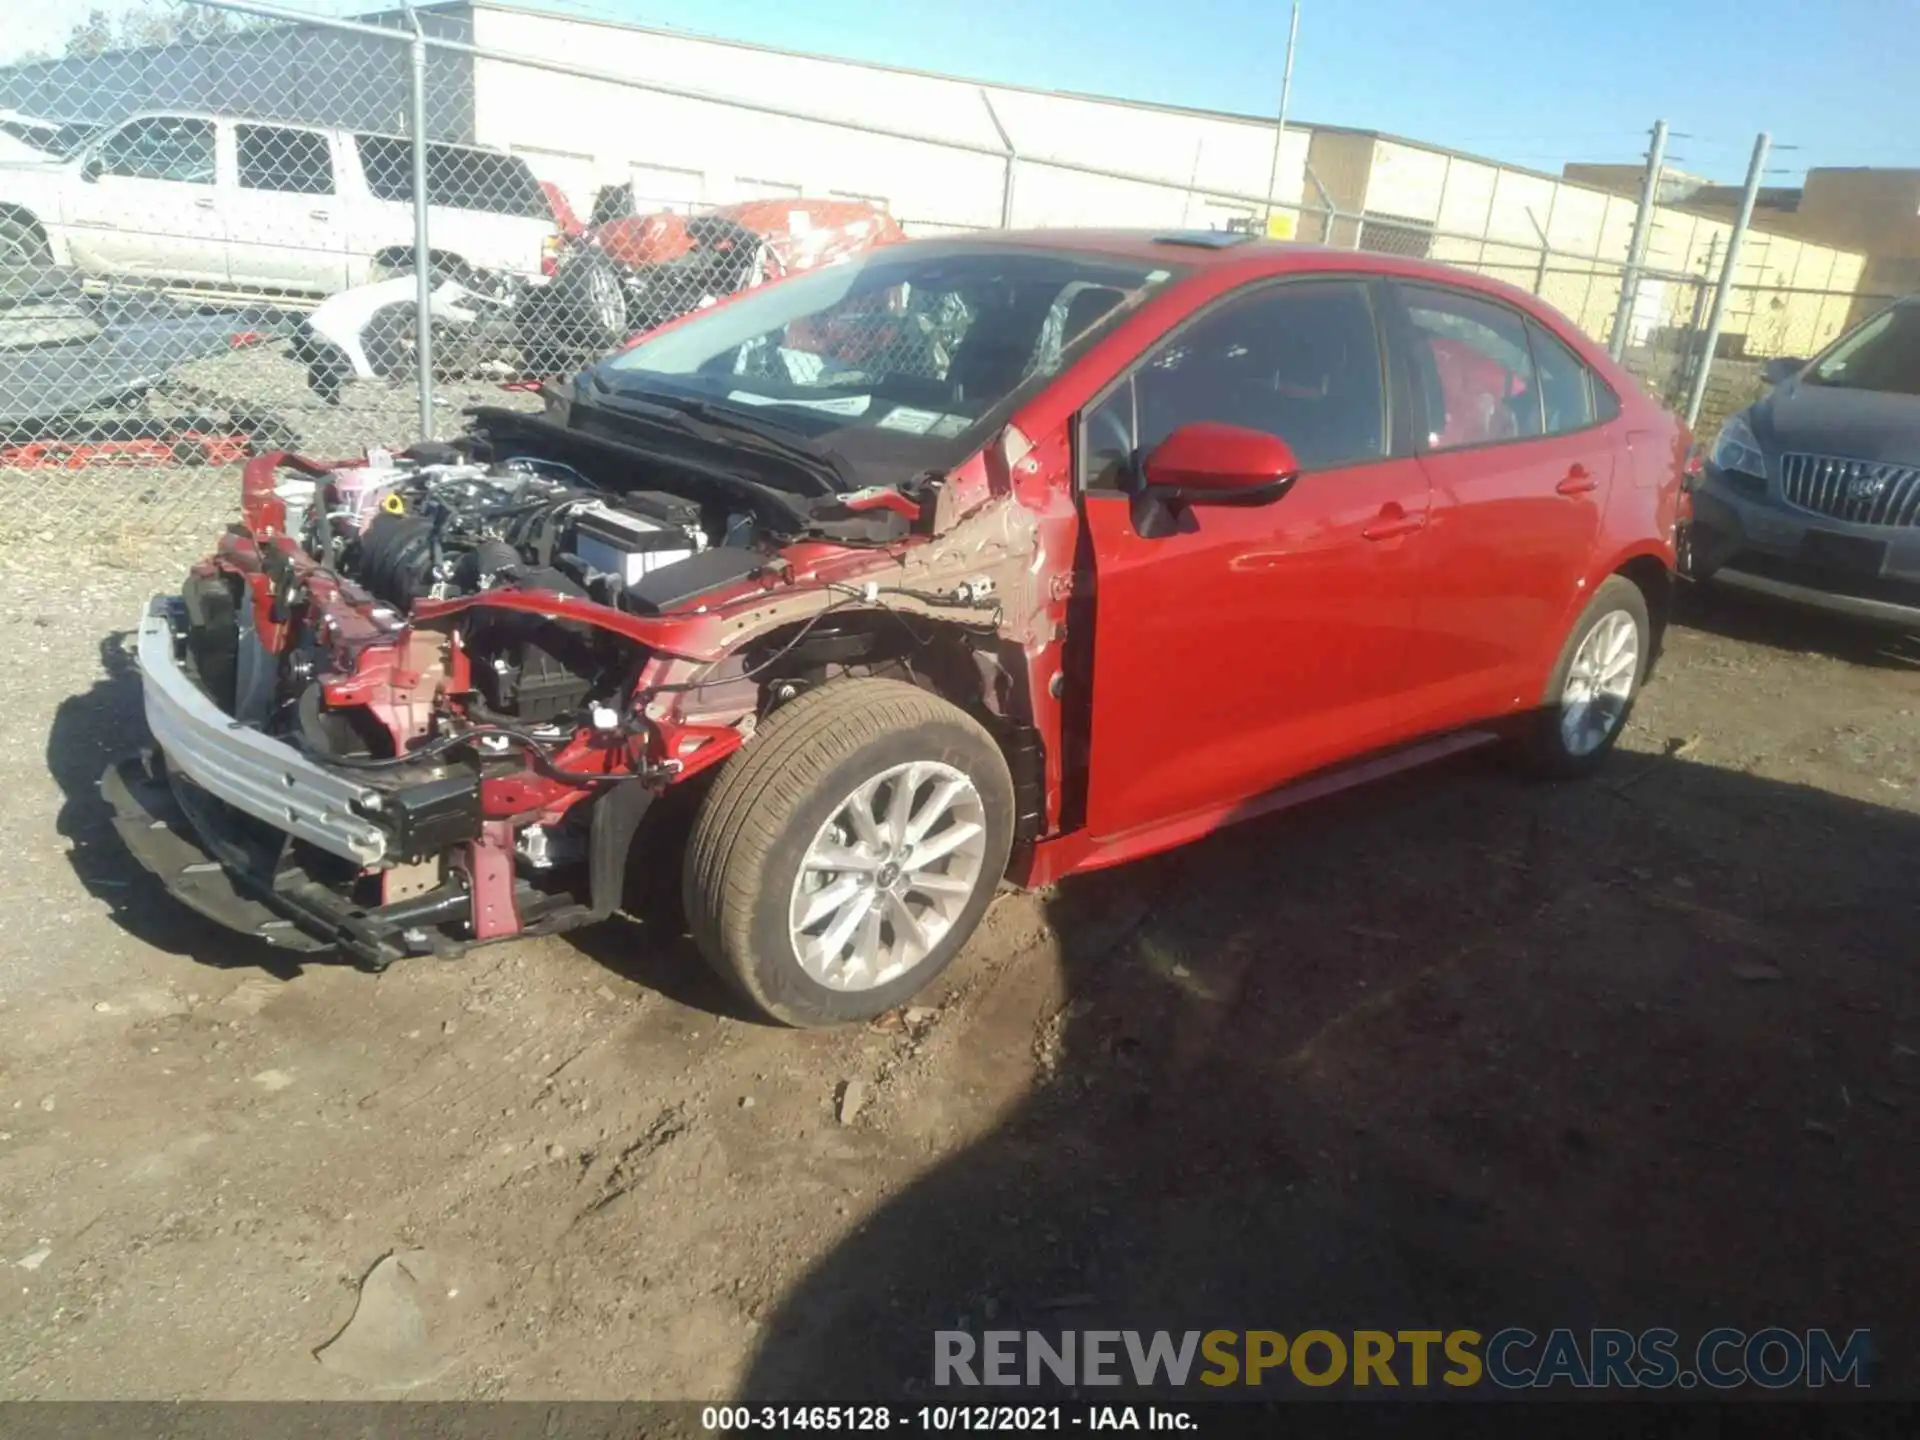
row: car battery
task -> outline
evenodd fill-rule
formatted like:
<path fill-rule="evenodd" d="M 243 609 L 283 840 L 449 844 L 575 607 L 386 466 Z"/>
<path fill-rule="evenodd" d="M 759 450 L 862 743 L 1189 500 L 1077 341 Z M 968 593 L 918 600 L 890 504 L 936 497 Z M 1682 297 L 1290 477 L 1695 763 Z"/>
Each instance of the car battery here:
<path fill-rule="evenodd" d="M 705 535 L 695 524 L 662 523 L 630 511 L 594 506 L 575 514 L 572 551 L 591 571 L 617 576 L 623 585 L 631 585 L 649 572 L 691 557 L 705 547 Z"/>

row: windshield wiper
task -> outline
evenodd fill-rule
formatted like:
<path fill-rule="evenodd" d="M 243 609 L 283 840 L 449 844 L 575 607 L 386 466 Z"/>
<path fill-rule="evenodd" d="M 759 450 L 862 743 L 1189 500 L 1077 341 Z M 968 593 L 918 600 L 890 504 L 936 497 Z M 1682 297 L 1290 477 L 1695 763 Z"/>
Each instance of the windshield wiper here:
<path fill-rule="evenodd" d="M 794 433 L 774 430 L 704 401 L 674 397 L 669 401 L 610 386 L 595 373 L 590 379 L 604 401 L 620 413 L 663 424 L 718 447 L 749 450 L 786 461 L 823 486 L 822 494 L 833 494 L 859 488 L 857 478 L 841 456 Z"/>

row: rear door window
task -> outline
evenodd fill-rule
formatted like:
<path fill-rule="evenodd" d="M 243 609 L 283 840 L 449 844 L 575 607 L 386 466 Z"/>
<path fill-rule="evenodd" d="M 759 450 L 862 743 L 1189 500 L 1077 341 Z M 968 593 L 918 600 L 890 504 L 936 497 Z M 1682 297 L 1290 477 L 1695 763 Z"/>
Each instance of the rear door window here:
<path fill-rule="evenodd" d="M 1528 330 L 1544 414 L 1544 431 L 1549 435 L 1566 433 L 1586 428 L 1594 422 L 1594 378 L 1586 365 L 1569 348 L 1538 325 L 1529 323 Z"/>
<path fill-rule="evenodd" d="M 535 176 L 522 158 L 479 149 L 431 142 L 427 148 L 427 196 L 429 205 L 527 218 L 552 219 L 551 207 Z M 412 145 L 406 138 L 364 135 L 355 137 L 370 191 L 378 199 L 407 203 L 412 201 Z"/>
<path fill-rule="evenodd" d="M 334 194 L 333 164 L 328 139 L 324 134 L 284 127 L 241 124 L 236 127 L 236 137 L 239 185 L 246 189 L 315 195 Z"/>
<path fill-rule="evenodd" d="M 1443 450 L 1541 435 L 1544 427 L 1540 390 L 1523 318 L 1505 306 L 1462 292 L 1412 285 L 1401 290 L 1411 330 L 1413 371 L 1420 384 L 1425 404 L 1428 449 Z"/>

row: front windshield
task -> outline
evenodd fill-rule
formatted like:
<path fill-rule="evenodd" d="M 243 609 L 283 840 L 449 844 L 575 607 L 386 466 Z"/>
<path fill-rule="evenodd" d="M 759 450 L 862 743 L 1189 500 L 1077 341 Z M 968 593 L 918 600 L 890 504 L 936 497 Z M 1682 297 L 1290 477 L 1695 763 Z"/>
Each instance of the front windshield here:
<path fill-rule="evenodd" d="M 601 362 L 594 377 L 604 391 L 667 404 L 698 402 L 705 413 L 739 411 L 835 451 L 859 469 L 922 471 L 954 465 L 981 442 L 994 411 L 1028 384 L 1057 373 L 1088 341 L 1173 278 L 1173 269 L 1085 254 L 924 242 L 884 248 L 783 281 L 644 341 Z"/>
<path fill-rule="evenodd" d="M 1841 340 L 1807 372 L 1806 379 L 1823 386 L 1920 396 L 1920 304 L 1906 303 L 1887 310 Z"/>

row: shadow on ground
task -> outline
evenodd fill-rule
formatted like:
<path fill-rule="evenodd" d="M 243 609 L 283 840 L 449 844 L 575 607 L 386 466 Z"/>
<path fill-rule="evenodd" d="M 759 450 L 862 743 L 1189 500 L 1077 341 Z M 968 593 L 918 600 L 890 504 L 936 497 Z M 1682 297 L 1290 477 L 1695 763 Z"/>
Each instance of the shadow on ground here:
<path fill-rule="evenodd" d="M 743 1393 L 753 1401 L 891 1395 L 975 1400 L 1018 1396 L 931 1388 L 935 1330 L 1352 1330 L 1640 1327 L 1872 1327 L 1882 1354 L 1910 1357 L 1920 1321 L 1915 1111 L 1920 1108 L 1919 817 L 1674 759 L 1622 754 L 1594 781 L 1534 787 L 1473 761 L 1228 832 L 1186 850 L 1063 885 L 1051 903 L 1066 1005 L 1039 1027 L 1040 1082 L 999 1128 L 896 1195 L 789 1292 L 770 1319 Z M 1882 1378 L 1912 1391 L 1910 1358 Z"/>
<path fill-rule="evenodd" d="M 1059 985 L 1024 1026 L 960 1033 L 973 1064 L 1036 1074 L 1030 1093 L 989 1133 L 898 1192 L 789 1290 L 769 1316 L 742 1392 L 753 1400 L 928 1395 L 936 1329 L 1476 1329 L 1620 1326 L 1873 1329 L 1891 1390 L 1913 1394 L 1920 1321 L 1920 1179 L 1914 1118 L 1920 1111 L 1920 816 L 1673 757 L 1623 753 L 1585 784 L 1529 786 L 1474 759 L 1235 829 L 1172 854 L 1066 883 L 1048 901 L 1052 950 L 995 972 L 1008 988 L 1051 960 Z M 112 636 L 103 680 L 59 709 L 47 746 L 76 870 L 142 940 L 214 965 L 281 963 L 170 903 L 121 851 L 93 784 L 113 749 L 140 741 L 137 676 Z M 732 1001 L 683 948 L 650 942 L 648 929 L 587 932 L 586 953 L 689 1004 L 729 1013 Z"/>
<path fill-rule="evenodd" d="M 301 973 L 296 957 L 208 921 L 176 901 L 128 853 L 113 826 L 111 812 L 97 785 L 110 761 L 150 743 L 143 716 L 140 679 L 132 653 L 130 632 L 119 630 L 98 643 L 102 674 L 85 693 L 68 698 L 57 708 L 45 745 L 47 764 L 64 797 L 55 828 L 71 845 L 67 858 L 89 893 L 109 906 L 113 921 L 144 944 L 218 968 L 257 968 L 285 980 Z"/>
<path fill-rule="evenodd" d="M 131 652 L 129 631 L 102 638 L 99 651 L 103 675 L 85 692 L 59 705 L 46 742 L 47 764 L 64 797 L 56 828 L 72 845 L 67 857 L 88 892 L 109 906 L 114 923 L 145 944 L 214 968 L 256 968 L 284 980 L 298 977 L 306 965 L 346 963 L 329 954 L 295 956 L 205 919 L 180 903 L 128 853 L 113 826 L 111 811 L 97 787 L 110 761 L 151 742 L 143 717 L 139 674 Z M 678 866 L 657 863 L 662 853 L 677 858 L 686 807 L 664 805 L 646 846 L 637 850 L 628 883 L 628 906 L 638 913 L 572 932 L 566 937 L 584 953 L 614 973 L 696 1009 L 750 1022 L 759 1018 L 698 956 L 685 934 L 678 906 Z"/>

